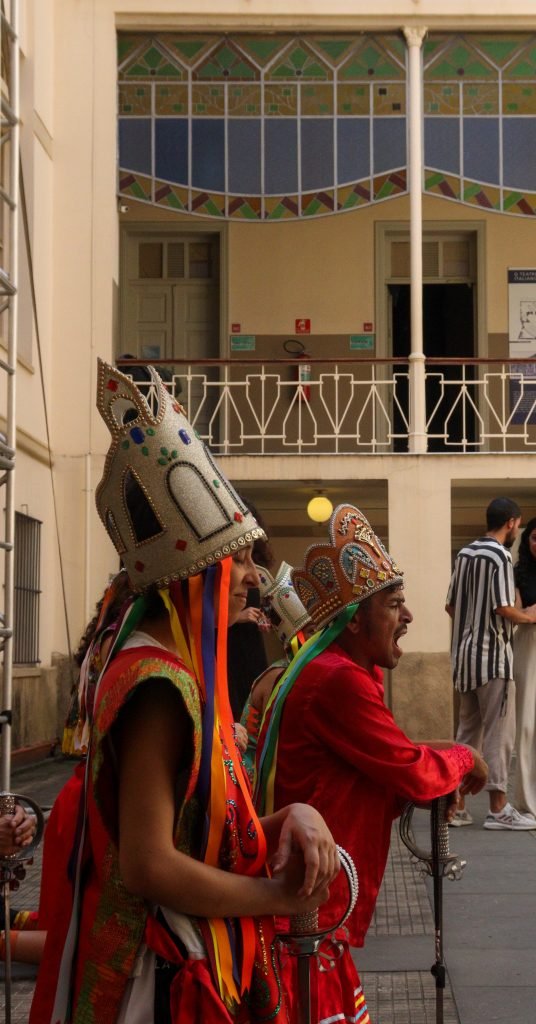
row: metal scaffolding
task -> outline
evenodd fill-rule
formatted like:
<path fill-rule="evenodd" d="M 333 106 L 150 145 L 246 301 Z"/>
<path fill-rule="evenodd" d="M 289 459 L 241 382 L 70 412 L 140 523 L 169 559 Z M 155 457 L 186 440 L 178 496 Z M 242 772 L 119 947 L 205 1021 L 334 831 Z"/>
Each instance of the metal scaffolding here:
<path fill-rule="evenodd" d="M 0 789 L 8 792 L 10 788 L 12 682 L 13 648 L 15 494 L 16 402 L 18 303 L 17 285 L 18 269 L 19 141 L 19 77 L 18 0 L 10 0 L 1 9 L 1 45 L 2 81 L 0 143 L 0 342 L 7 353 L 7 359 L 0 358 L 0 393 L 5 404 L 6 427 L 0 436 L 0 485 L 2 492 L 0 523 L 0 550 L 3 563 L 3 586 L 2 591 L 3 607 L 0 611 L 0 651 L 2 655 L 2 699 L 0 715 L 1 733 L 1 764 Z"/>

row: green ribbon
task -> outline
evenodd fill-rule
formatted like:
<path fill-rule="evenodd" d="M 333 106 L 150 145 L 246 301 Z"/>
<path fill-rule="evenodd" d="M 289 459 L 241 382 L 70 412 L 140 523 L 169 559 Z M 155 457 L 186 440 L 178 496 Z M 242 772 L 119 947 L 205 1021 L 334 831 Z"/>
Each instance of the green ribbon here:
<path fill-rule="evenodd" d="M 353 617 L 359 606 L 359 602 L 354 602 L 341 611 L 332 622 L 321 632 L 314 634 L 298 652 L 274 688 L 265 710 L 263 720 L 271 710 L 271 716 L 257 764 L 255 791 L 255 806 L 260 816 L 265 812 L 266 788 L 276 753 L 281 717 L 285 701 L 302 670 L 316 657 L 322 653 L 344 630 Z"/>

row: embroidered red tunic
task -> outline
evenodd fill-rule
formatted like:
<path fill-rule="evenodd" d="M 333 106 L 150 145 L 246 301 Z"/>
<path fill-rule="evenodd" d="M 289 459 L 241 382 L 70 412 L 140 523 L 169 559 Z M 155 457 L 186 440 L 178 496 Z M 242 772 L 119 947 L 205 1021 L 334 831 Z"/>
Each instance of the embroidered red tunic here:
<path fill-rule="evenodd" d="M 238 1008 L 229 1013 L 217 992 L 210 960 L 185 959 L 151 915 L 147 904 L 127 891 L 120 878 L 116 840 L 118 813 L 118 786 L 109 736 L 126 702 L 140 685 L 153 679 L 165 679 L 176 688 L 191 724 L 193 753 L 186 788 L 178 812 L 175 845 L 193 857 L 202 821 L 195 789 L 200 764 L 202 703 L 196 682 L 177 657 L 148 646 L 119 653 L 105 673 L 98 694 L 89 760 L 88 829 L 80 923 L 75 961 L 73 965 L 72 1010 L 68 1015 L 69 1024 L 116 1024 L 126 987 L 137 955 L 144 943 L 180 968 L 171 989 L 170 999 L 172 1024 L 222 1024 L 278 1021 L 286 1018 L 279 978 L 276 970 L 273 919 L 256 920 L 254 962 L 250 989 Z M 246 874 L 247 860 L 253 858 L 259 837 L 248 818 L 234 770 L 236 753 L 230 752 L 222 745 L 222 765 L 226 777 L 227 803 L 219 854 L 220 868 Z M 51 1018 L 63 942 L 68 922 L 62 922 L 61 935 L 49 933 L 30 1017 L 32 1024 L 46 1024 Z M 204 921 L 196 920 L 205 939 Z"/>
<path fill-rule="evenodd" d="M 357 867 L 360 889 L 357 904 L 347 924 L 351 945 L 362 946 L 372 916 L 385 868 L 392 824 L 406 801 L 425 802 L 453 791 L 473 765 L 473 756 L 466 747 L 455 746 L 449 750 L 435 750 L 425 745 L 412 742 L 396 724 L 385 704 L 381 670 L 376 669 L 373 676 L 356 665 L 336 643 L 306 666 L 300 674 L 286 700 L 280 727 L 275 784 L 275 810 L 293 801 L 309 802 L 322 814 L 337 842 L 351 854 Z M 320 911 L 320 924 L 336 921 L 342 916 L 347 902 L 346 884 L 342 872 L 331 890 L 330 900 Z"/>

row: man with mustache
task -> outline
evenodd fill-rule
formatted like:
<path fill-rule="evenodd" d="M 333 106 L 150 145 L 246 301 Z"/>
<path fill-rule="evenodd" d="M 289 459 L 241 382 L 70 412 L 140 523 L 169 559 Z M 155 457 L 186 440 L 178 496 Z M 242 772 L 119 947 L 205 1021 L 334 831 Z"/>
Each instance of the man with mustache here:
<path fill-rule="evenodd" d="M 536 821 L 532 816 L 522 814 L 507 801 L 507 783 L 515 736 L 515 686 L 513 676 L 513 637 L 515 624 L 536 622 L 536 604 L 523 609 L 515 607 L 515 584 L 510 550 L 518 534 L 521 521 L 521 510 L 512 499 L 502 497 L 493 499 L 486 511 L 487 533 L 464 548 L 457 555 L 447 597 L 446 610 L 453 620 L 451 659 L 454 685 L 460 696 L 458 742 L 471 744 L 482 750 L 489 767 L 489 810 L 483 827 L 492 830 L 536 830 Z M 462 801 L 452 821 L 453 825 L 470 825 L 473 821 Z"/>
<path fill-rule="evenodd" d="M 423 803 L 455 791 L 476 793 L 484 786 L 488 772 L 483 758 L 467 746 L 447 742 L 433 745 L 413 743 L 396 724 L 383 699 L 382 668 L 395 669 L 402 654 L 400 642 L 413 618 L 405 602 L 402 574 L 360 511 L 349 504 L 336 508 L 329 523 L 329 544 L 315 545 L 307 550 L 304 569 L 294 570 L 291 576 L 298 595 L 318 631 L 302 648 L 276 686 L 261 729 L 257 762 L 258 808 L 272 808 L 299 798 L 317 808 L 324 816 L 336 840 L 354 859 L 359 876 L 359 899 L 346 925 L 349 935 L 337 935 L 338 954 L 327 944 L 324 953 L 336 961 L 334 970 L 315 973 L 313 989 L 313 1024 L 337 1020 L 368 1022 L 368 1011 L 348 945 L 362 946 L 373 912 L 386 864 L 392 823 L 407 801 Z M 339 876 L 331 887 L 330 898 L 318 916 L 321 928 L 342 918 L 347 901 L 344 877 Z M 455 812 L 456 796 L 449 803 L 449 816 Z M 286 989 L 293 991 L 293 983 L 287 979 Z"/>

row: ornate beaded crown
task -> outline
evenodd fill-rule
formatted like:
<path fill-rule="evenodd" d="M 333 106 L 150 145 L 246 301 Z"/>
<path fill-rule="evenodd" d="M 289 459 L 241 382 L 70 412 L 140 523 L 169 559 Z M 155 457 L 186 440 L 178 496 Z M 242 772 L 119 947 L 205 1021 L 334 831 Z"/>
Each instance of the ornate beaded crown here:
<path fill-rule="evenodd" d="M 112 435 L 112 442 L 106 458 L 103 477 L 96 491 L 97 509 L 107 531 L 127 570 L 133 589 L 142 591 L 151 585 L 166 586 L 172 581 L 194 575 L 265 534 L 214 461 L 211 454 L 187 420 L 183 407 L 168 393 L 155 369 L 149 366 L 154 412 L 133 381 L 116 369 L 99 359 L 97 406 Z"/>
<path fill-rule="evenodd" d="M 269 603 L 270 607 L 270 619 L 280 641 L 283 645 L 288 644 L 297 633 L 310 622 L 310 617 L 297 595 L 290 575 L 292 567 L 287 562 L 282 562 L 274 579 L 268 571 L 262 567 L 256 566 L 260 581 L 259 587 L 262 604 Z"/>
<path fill-rule="evenodd" d="M 361 602 L 384 588 L 403 583 L 403 574 L 390 556 L 364 516 L 356 507 L 349 505 L 340 505 L 333 511 L 329 525 L 330 544 L 312 546 L 306 552 L 304 569 L 292 569 L 292 578 L 297 594 L 317 629 L 325 626 L 343 609 L 354 602 Z"/>

